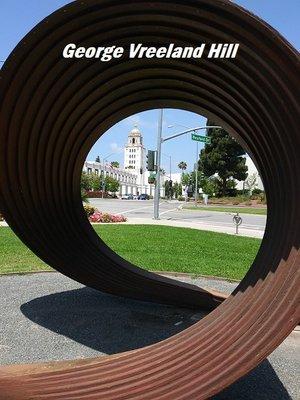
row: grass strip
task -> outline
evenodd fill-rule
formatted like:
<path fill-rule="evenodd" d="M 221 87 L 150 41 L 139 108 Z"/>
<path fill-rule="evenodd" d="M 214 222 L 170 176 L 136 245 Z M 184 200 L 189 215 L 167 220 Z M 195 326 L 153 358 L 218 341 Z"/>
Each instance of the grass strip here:
<path fill-rule="evenodd" d="M 119 225 L 94 225 L 95 231 L 106 243 L 112 249 L 123 258 L 140 267 L 154 271 L 162 271 L 192 273 L 196 275 L 209 275 L 223 277 L 229 279 L 242 279 L 252 262 L 260 246 L 261 240 L 259 239 L 237 236 L 220 233 L 185 228 L 147 225 Z M 10 228 L 0 227 L 0 274 L 33 272 L 41 270 L 52 270 L 44 263 L 29 250 L 17 237 Z"/>

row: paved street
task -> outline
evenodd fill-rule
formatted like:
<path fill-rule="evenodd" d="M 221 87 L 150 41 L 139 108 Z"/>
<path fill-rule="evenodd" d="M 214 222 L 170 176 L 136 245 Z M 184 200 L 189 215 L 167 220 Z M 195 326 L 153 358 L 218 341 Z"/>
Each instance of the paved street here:
<path fill-rule="evenodd" d="M 184 203 L 161 201 L 160 208 L 160 216 L 163 223 L 173 226 L 182 226 L 191 227 L 196 229 L 213 230 L 228 233 L 235 233 L 235 228 L 232 219 L 233 216 L 228 213 L 202 210 L 197 211 L 193 210 L 188 210 L 180 209 Z M 153 200 L 144 201 L 134 200 L 102 199 L 90 199 L 90 204 L 95 206 L 100 210 L 104 212 L 109 212 L 115 214 L 122 214 L 126 216 L 130 223 L 154 223 L 153 219 Z M 260 215 L 242 214 L 243 223 L 240 227 L 240 233 L 246 236 L 263 237 L 266 221 L 266 216 Z"/>
<path fill-rule="evenodd" d="M 104 354 L 111 354 L 145 346 L 162 340 L 181 331 L 197 321 L 203 314 L 186 309 L 135 301 L 108 295 L 83 286 L 58 273 L 42 273 L 38 274 L 0 276 L 0 294 L 1 319 L 0 330 L 0 364 L 24 363 L 100 356 Z M 294 331 L 281 346 L 252 372 L 213 398 L 213 400 L 283 400 L 300 398 L 297 384 L 299 380 L 300 366 L 299 352 L 300 348 L 300 332 Z M 180 278 L 203 287 L 209 287 L 230 293 L 237 284 L 219 280 Z"/>

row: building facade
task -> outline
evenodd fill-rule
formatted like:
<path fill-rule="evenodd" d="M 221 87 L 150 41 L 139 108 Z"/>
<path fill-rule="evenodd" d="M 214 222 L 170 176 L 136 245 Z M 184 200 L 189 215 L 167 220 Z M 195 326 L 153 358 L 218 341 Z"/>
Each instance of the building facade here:
<path fill-rule="evenodd" d="M 127 142 L 124 147 L 124 159 L 123 168 L 113 168 L 110 163 L 104 163 L 93 161 L 85 161 L 83 169 L 86 173 L 94 173 L 100 176 L 102 175 L 111 177 L 115 179 L 119 182 L 119 190 L 116 194 L 119 196 L 126 194 L 138 195 L 144 193 L 154 197 L 155 188 L 155 184 L 149 184 L 148 181 L 149 173 L 146 168 L 146 149 L 143 144 L 143 138 L 141 133 L 136 124 L 133 129 L 129 133 L 127 140 Z M 164 196 L 164 185 L 165 177 L 161 175 L 161 196 Z"/>

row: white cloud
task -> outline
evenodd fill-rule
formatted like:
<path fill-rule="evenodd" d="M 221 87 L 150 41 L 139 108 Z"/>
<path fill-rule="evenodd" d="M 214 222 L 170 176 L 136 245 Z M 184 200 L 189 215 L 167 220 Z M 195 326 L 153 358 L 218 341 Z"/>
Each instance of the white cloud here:
<path fill-rule="evenodd" d="M 123 148 L 118 146 L 119 145 L 115 142 L 111 142 L 110 145 L 111 151 L 114 153 L 119 154 L 123 152 Z"/>

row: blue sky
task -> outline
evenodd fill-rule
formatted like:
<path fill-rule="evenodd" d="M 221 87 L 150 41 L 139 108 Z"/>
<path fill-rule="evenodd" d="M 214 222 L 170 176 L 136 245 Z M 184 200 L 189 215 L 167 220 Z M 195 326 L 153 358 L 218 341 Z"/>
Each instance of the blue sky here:
<path fill-rule="evenodd" d="M 26 33 L 32 29 L 36 24 L 56 9 L 70 2 L 69 0 L 0 0 L 0 60 L 5 60 L 9 54 Z M 128 118 L 117 124 L 102 136 L 91 150 L 88 159 L 94 159 L 98 155 L 103 158 L 114 151 L 114 155 L 109 159 L 123 162 L 123 155 L 122 148 L 126 141 L 128 133 L 136 122 L 143 133 L 145 146 L 154 149 L 156 142 L 158 110 L 151 110 Z M 276 29 L 297 48 L 300 49 L 300 30 L 299 26 L 300 6 L 300 0 L 236 0 L 235 2 L 261 17 Z M 187 162 L 191 169 L 196 157 L 196 144 L 190 140 L 188 135 L 163 144 L 163 154 L 172 156 L 172 172 L 177 172 L 177 163 L 183 160 Z M 164 120 L 164 136 L 183 129 L 178 127 L 168 130 L 167 126 L 175 123 L 194 127 L 205 124 L 205 119 L 195 114 L 184 111 L 165 109 Z M 169 162 L 167 157 L 163 156 L 162 161 L 165 169 L 169 170 Z"/>

